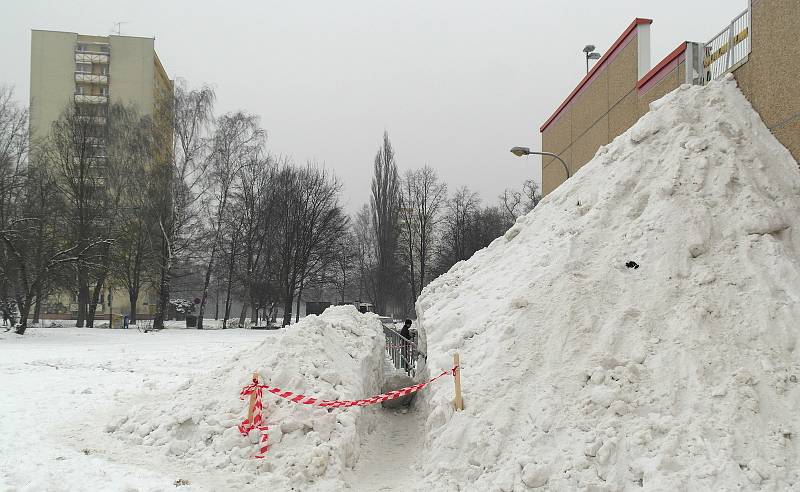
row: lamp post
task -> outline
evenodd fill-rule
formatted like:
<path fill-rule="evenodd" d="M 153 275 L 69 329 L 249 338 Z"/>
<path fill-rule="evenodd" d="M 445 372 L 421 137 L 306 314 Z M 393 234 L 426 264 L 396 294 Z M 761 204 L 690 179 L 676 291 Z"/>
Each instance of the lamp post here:
<path fill-rule="evenodd" d="M 566 163 L 557 155 L 553 153 L 549 152 L 542 152 L 532 151 L 527 147 L 514 147 L 509 151 L 519 157 L 523 156 L 532 155 L 548 156 L 559 160 L 562 164 L 565 170 L 568 179 L 571 177 L 570 172 Z M 549 165 L 550 163 L 546 164 Z"/>
<path fill-rule="evenodd" d="M 596 60 L 600 58 L 600 54 L 594 51 L 596 47 L 593 45 L 587 45 L 582 49 L 586 56 L 586 71 L 588 74 L 589 68 L 589 60 Z"/>

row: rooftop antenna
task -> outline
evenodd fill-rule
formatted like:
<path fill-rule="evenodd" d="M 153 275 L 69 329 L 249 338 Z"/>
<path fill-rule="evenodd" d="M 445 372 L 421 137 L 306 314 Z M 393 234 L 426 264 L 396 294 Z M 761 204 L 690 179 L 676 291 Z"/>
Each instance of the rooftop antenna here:
<path fill-rule="evenodd" d="M 127 21 L 122 21 L 120 22 L 115 22 L 113 23 L 114 27 L 112 30 L 112 34 L 116 31 L 116 35 L 120 36 L 121 34 L 121 25 L 123 24 L 130 23 Z"/>

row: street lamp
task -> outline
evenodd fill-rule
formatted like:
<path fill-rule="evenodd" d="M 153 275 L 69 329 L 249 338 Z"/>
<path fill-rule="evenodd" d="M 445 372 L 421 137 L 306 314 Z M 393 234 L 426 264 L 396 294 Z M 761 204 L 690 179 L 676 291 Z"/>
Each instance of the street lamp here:
<path fill-rule="evenodd" d="M 594 45 L 587 45 L 582 49 L 586 56 L 586 71 L 588 74 L 589 68 L 589 60 L 598 60 L 601 56 L 599 53 L 595 52 L 594 53 L 595 47 Z"/>
<path fill-rule="evenodd" d="M 523 156 L 532 155 L 536 155 L 553 157 L 561 162 L 565 170 L 568 180 L 571 175 L 566 163 L 557 155 L 553 153 L 549 152 L 542 152 L 532 151 L 527 147 L 514 147 L 509 151 L 519 157 Z M 546 165 L 548 165 L 553 162 L 551 162 Z"/>

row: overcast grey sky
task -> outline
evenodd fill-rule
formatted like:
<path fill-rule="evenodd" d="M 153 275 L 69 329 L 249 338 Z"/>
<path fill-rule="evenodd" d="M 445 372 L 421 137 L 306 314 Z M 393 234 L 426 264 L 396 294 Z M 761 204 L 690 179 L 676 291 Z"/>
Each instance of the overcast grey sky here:
<path fill-rule="evenodd" d="M 109 35 L 115 22 L 123 21 L 122 35 L 156 37 L 156 49 L 170 77 L 186 78 L 192 86 L 207 82 L 216 88 L 218 113 L 241 109 L 260 115 L 272 152 L 291 155 L 297 163 L 314 159 L 333 169 L 343 182 L 348 210 L 352 211 L 368 200 L 373 158 L 385 129 L 389 131 L 401 171 L 427 164 L 435 168 L 452 189 L 464 184 L 481 193 L 485 201 L 494 201 L 505 187 L 519 187 L 525 178 L 539 178 L 539 159 L 514 157 L 507 150 L 516 145 L 540 148 L 539 127 L 585 74 L 582 46 L 591 42 L 603 53 L 635 16 L 651 18 L 651 61 L 655 64 L 684 40 L 706 41 L 747 5 L 746 0 L 598 1 L 504 1 L 446 0 L 230 1 L 89 1 L 1 0 L 0 45 L 4 61 L 0 82 L 15 84 L 18 96 L 28 102 L 31 28 Z"/>

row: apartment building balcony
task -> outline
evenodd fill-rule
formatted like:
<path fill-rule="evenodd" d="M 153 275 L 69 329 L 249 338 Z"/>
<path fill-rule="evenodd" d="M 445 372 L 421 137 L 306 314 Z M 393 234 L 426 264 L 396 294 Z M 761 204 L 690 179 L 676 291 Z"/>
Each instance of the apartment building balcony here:
<path fill-rule="evenodd" d="M 86 143 L 93 146 L 104 146 L 105 144 L 105 138 L 103 137 L 91 136 L 87 136 L 85 139 Z"/>
<path fill-rule="evenodd" d="M 108 96 L 104 95 L 93 95 L 75 94 L 74 99 L 75 103 L 98 104 L 104 104 L 108 103 Z"/>
<path fill-rule="evenodd" d="M 79 121 L 91 123 L 97 125 L 105 125 L 106 121 L 106 117 L 102 116 L 89 116 L 79 115 L 78 118 Z"/>
<path fill-rule="evenodd" d="M 92 74 L 84 72 L 75 72 L 75 81 L 78 82 L 86 83 L 103 85 L 107 85 L 109 81 L 108 75 Z"/>
<path fill-rule="evenodd" d="M 109 53 L 96 52 L 79 51 L 75 53 L 75 63 L 86 63 L 109 64 Z"/>

